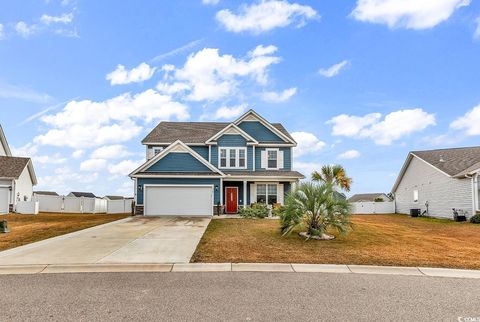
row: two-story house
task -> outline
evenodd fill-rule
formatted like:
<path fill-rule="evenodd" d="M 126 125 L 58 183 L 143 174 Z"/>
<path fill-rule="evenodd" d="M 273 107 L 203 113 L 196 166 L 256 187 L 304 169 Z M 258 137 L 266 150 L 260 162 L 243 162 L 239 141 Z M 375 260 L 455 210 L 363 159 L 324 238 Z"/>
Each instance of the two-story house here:
<path fill-rule="evenodd" d="M 258 202 L 270 204 L 283 204 L 285 195 L 299 179 L 305 178 L 302 174 L 292 170 L 293 147 L 297 144 L 281 124 L 269 122 L 252 110 L 250 110 L 233 122 L 162 122 L 149 133 L 141 143 L 146 146 L 146 162 L 129 175 L 135 182 L 135 191 L 136 213 L 147 215 L 162 215 L 209 216 L 218 212 L 230 214 L 236 214 L 239 208 Z"/>

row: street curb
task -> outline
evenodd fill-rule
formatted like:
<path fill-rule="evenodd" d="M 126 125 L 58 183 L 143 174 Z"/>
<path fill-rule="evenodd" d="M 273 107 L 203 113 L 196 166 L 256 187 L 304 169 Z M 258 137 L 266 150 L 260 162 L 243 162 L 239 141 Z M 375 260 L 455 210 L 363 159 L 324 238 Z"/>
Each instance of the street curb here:
<path fill-rule="evenodd" d="M 199 272 L 256 272 L 287 273 L 329 273 L 363 275 L 367 274 L 384 275 L 395 275 L 423 277 L 438 277 L 457 278 L 480 279 L 480 270 L 455 269 L 420 267 L 405 267 L 383 266 L 355 265 L 313 264 L 258 263 L 179 263 L 173 264 L 153 263 L 147 264 L 141 263 L 133 263 L 129 264 L 78 264 L 60 265 L 56 264 L 42 265 L 16 265 L 0 266 L 0 275 L 37 274 L 70 273 L 136 272 L 156 272 L 171 273 L 188 272 L 192 273 Z"/>

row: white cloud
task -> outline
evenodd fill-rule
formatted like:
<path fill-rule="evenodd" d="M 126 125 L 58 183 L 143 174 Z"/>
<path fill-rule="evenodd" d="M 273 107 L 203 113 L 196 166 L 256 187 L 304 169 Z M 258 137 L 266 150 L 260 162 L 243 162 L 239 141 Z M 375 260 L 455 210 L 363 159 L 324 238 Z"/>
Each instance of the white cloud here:
<path fill-rule="evenodd" d="M 55 191 L 59 193 L 67 193 L 70 191 L 81 190 L 85 190 L 85 185 L 95 182 L 98 178 L 98 173 L 91 173 L 88 175 L 75 171 L 68 167 L 63 167 L 61 168 L 56 168 L 51 175 L 43 176 L 39 177 L 38 180 L 39 184 L 36 188 L 40 190 L 50 190 Z"/>
<path fill-rule="evenodd" d="M 471 0 L 358 0 L 355 8 L 351 14 L 354 18 L 360 21 L 373 23 L 384 24 L 391 28 L 426 29 L 432 28 L 442 22 L 447 20 L 457 9 L 469 5 Z"/>
<path fill-rule="evenodd" d="M 107 166 L 107 161 L 103 159 L 89 159 L 82 162 L 81 162 L 80 166 L 80 170 L 83 171 L 95 172 L 99 171 L 103 169 Z"/>
<path fill-rule="evenodd" d="M 471 136 L 475 136 L 480 135 L 480 104 L 479 104 L 464 115 L 459 117 L 450 124 L 450 128 L 457 130 L 463 130 L 466 135 Z"/>
<path fill-rule="evenodd" d="M 381 113 L 373 113 L 363 116 L 352 116 L 343 114 L 336 116 L 327 122 L 327 124 L 333 124 L 332 135 L 337 136 L 341 136 L 352 137 L 358 135 L 362 129 L 375 123 L 381 118 Z"/>
<path fill-rule="evenodd" d="M 75 150 L 72 154 L 71 156 L 76 159 L 78 159 L 82 157 L 84 155 L 85 151 L 83 150 Z"/>
<path fill-rule="evenodd" d="M 89 147 L 95 147 L 107 144 L 113 144 L 127 141 L 138 135 L 142 128 L 141 124 L 155 121 L 175 119 L 182 120 L 189 118 L 187 106 L 172 100 L 170 96 L 162 95 L 150 89 L 135 95 L 127 93 L 105 101 L 97 102 L 86 100 L 69 102 L 60 112 L 50 115 L 44 115 L 39 119 L 51 128 L 44 134 L 35 137 L 34 142 L 41 144 L 81 149 Z"/>
<path fill-rule="evenodd" d="M 144 163 L 144 161 L 142 160 L 124 160 L 116 164 L 110 165 L 108 169 L 111 174 L 119 176 L 126 176 L 132 172 L 134 170 Z"/>
<path fill-rule="evenodd" d="M 31 35 L 35 33 L 38 29 L 39 28 L 35 25 L 29 25 L 23 21 L 20 21 L 15 24 L 15 28 L 16 32 L 22 36 L 22 37 L 27 38 Z"/>
<path fill-rule="evenodd" d="M 46 155 L 38 155 L 38 146 L 31 143 L 27 143 L 27 144 L 19 148 L 12 147 L 12 155 L 19 157 L 28 157 L 32 159 L 34 164 L 50 165 L 54 165 L 63 164 L 68 160 L 59 153 L 54 153 Z"/>
<path fill-rule="evenodd" d="M 476 39 L 480 39 L 480 17 L 479 17 L 475 20 L 476 24 L 476 28 L 474 34 L 474 38 Z M 0 33 L 1 35 L 1 31 Z"/>
<path fill-rule="evenodd" d="M 157 88 L 162 92 L 171 93 L 175 92 L 183 94 L 182 98 L 193 101 L 214 101 L 231 96 L 236 93 L 239 86 L 243 81 L 250 79 L 261 85 L 267 84 L 268 80 L 268 69 L 271 65 L 279 62 L 281 58 L 270 55 L 276 51 L 276 47 L 267 47 L 259 46 L 249 53 L 249 59 L 236 58 L 231 55 L 220 55 L 218 49 L 208 48 L 203 49 L 189 56 L 186 62 L 182 68 L 175 68 L 171 65 L 161 68 L 168 73 L 163 81 L 158 84 Z"/>
<path fill-rule="evenodd" d="M 241 104 L 241 105 L 229 107 L 225 106 L 221 107 L 215 111 L 215 112 L 212 116 L 212 118 L 216 120 L 219 119 L 231 119 L 236 118 L 243 114 L 247 109 L 248 108 L 247 104 Z"/>
<path fill-rule="evenodd" d="M 349 63 L 349 61 L 348 60 L 344 60 L 339 63 L 333 65 L 325 69 L 321 69 L 317 72 L 321 75 L 325 77 L 330 78 L 339 74 L 343 68 L 344 69 Z"/>
<path fill-rule="evenodd" d="M 141 64 L 134 68 L 130 70 L 126 70 L 124 65 L 118 65 L 116 69 L 110 73 L 106 75 L 106 79 L 109 80 L 111 85 L 120 85 L 127 84 L 135 82 L 141 82 L 147 80 L 151 78 L 155 72 L 156 68 L 152 67 L 145 63 L 141 63 Z"/>
<path fill-rule="evenodd" d="M 202 0 L 202 3 L 206 5 L 214 5 L 218 4 L 220 0 Z"/>
<path fill-rule="evenodd" d="M 288 100 L 297 93 L 297 88 L 293 87 L 294 88 L 285 89 L 284 91 L 280 92 L 276 92 L 272 91 L 268 92 L 264 92 L 262 95 L 262 99 L 267 102 L 277 103 L 284 102 Z"/>
<path fill-rule="evenodd" d="M 369 114 L 362 117 L 345 115 L 345 114 L 340 115 L 331 119 L 327 123 L 333 125 L 332 135 L 335 135 L 358 138 L 367 138 L 373 140 L 376 144 L 383 145 L 389 145 L 395 141 L 413 133 L 422 131 L 429 126 L 435 125 L 435 116 L 426 112 L 419 108 L 407 109 L 397 111 L 387 114 L 383 120 L 381 120 L 381 113 L 375 113 Z"/>
<path fill-rule="evenodd" d="M 172 57 L 191 49 L 194 47 L 198 46 L 200 44 L 204 41 L 203 37 L 202 39 L 198 39 L 190 42 L 182 46 L 165 53 L 160 54 L 155 57 L 151 59 L 151 62 L 156 63 L 167 58 Z"/>
<path fill-rule="evenodd" d="M 92 152 L 91 157 L 91 158 L 96 159 L 113 159 L 122 158 L 131 155 L 132 153 L 127 150 L 125 146 L 121 145 L 107 145 L 98 148 Z"/>
<path fill-rule="evenodd" d="M 317 171 L 322 168 L 322 164 L 314 162 L 306 162 L 296 161 L 292 164 L 294 165 L 294 169 L 304 174 L 307 180 L 310 178 L 312 172 Z"/>
<path fill-rule="evenodd" d="M 314 134 L 307 132 L 294 132 L 290 133 L 297 143 L 298 144 L 295 148 L 295 156 L 297 157 L 311 153 L 317 152 L 321 150 L 325 146 L 325 142 L 318 139 Z"/>
<path fill-rule="evenodd" d="M 350 159 L 354 159 L 360 157 L 360 152 L 356 150 L 348 150 L 338 155 L 337 158 L 340 159 L 346 160 Z"/>
<path fill-rule="evenodd" d="M 249 52 L 249 56 L 254 57 L 269 55 L 271 55 L 275 53 L 278 49 L 276 46 L 272 45 L 265 46 L 263 45 L 258 45 L 255 49 Z"/>
<path fill-rule="evenodd" d="M 1 82 L 0 83 L 0 98 L 11 98 L 29 102 L 36 103 L 46 103 L 50 102 L 54 99 L 49 95 L 26 87 L 13 85 Z"/>
<path fill-rule="evenodd" d="M 298 27 L 305 25 L 308 20 L 314 19 L 319 17 L 317 13 L 312 7 L 295 3 L 290 3 L 285 0 L 263 0 L 249 5 L 242 5 L 239 9 L 238 14 L 226 9 L 217 12 L 216 18 L 228 31 L 235 32 L 242 32 L 247 31 L 256 34 L 269 31 L 276 28 L 285 27 L 294 24 Z"/>
<path fill-rule="evenodd" d="M 74 16 L 73 13 L 65 13 L 65 14 L 58 16 L 53 16 L 45 14 L 41 16 L 40 21 L 45 24 L 47 25 L 54 24 L 70 24 L 73 20 Z"/>

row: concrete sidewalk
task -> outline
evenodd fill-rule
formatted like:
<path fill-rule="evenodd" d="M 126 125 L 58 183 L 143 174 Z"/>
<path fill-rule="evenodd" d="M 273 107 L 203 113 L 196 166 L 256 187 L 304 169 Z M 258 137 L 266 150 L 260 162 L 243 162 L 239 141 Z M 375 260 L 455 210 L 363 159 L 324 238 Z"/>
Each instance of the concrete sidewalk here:
<path fill-rule="evenodd" d="M 0 252 L 0 265 L 14 266 L 31 265 L 60 265 L 83 264 L 114 263 L 128 264 L 135 263 L 188 263 L 210 220 L 206 218 L 166 217 L 151 218 L 139 217 L 132 217 L 103 225 L 64 235 Z"/>
<path fill-rule="evenodd" d="M 307 264 L 261 263 L 186 263 L 164 264 L 108 264 L 98 263 L 100 264 L 50 265 L 0 265 L 0 275 L 29 274 L 66 273 L 90 273 L 113 272 L 228 272 L 263 272 L 286 273 L 322 273 L 355 274 L 398 275 L 406 276 L 433 277 L 466 278 L 480 279 L 480 270 L 451 269 L 441 268 L 413 267 L 376 266 L 360 265 Z"/>

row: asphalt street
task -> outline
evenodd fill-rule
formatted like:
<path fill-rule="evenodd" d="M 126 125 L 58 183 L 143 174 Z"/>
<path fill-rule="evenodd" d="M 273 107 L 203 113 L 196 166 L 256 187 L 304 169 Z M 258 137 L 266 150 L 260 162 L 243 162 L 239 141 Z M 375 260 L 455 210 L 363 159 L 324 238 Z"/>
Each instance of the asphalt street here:
<path fill-rule="evenodd" d="M 370 275 L 364 274 L 219 272 L 213 273 L 100 273 L 13 275 L 0 276 L 0 321 L 460 321 L 475 318 L 480 319 L 480 279 L 461 279 L 418 276 Z"/>

